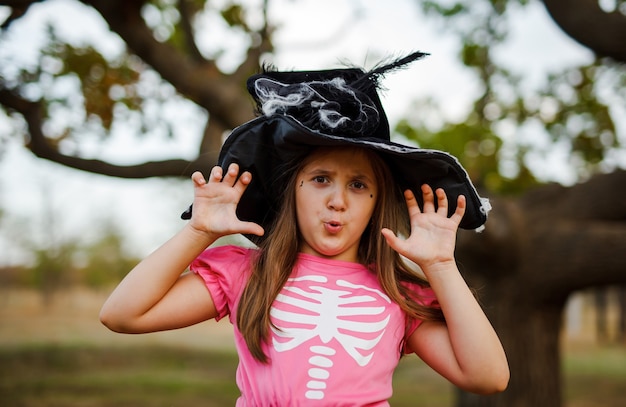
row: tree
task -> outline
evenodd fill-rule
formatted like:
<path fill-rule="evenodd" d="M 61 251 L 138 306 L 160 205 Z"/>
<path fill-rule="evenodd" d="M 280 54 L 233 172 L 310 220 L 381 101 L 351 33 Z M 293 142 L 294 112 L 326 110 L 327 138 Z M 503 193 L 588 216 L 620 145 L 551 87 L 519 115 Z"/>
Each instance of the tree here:
<path fill-rule="evenodd" d="M 603 25 L 607 29 L 593 32 L 576 24 L 560 23 L 578 40 L 585 44 L 600 43 L 596 60 L 588 66 L 577 67 L 550 78 L 539 92 L 528 95 L 519 84 L 519 79 L 494 61 L 493 50 L 507 37 L 506 10 L 516 2 L 492 1 L 490 8 L 475 10 L 466 2 L 458 2 L 450 7 L 443 7 L 437 2 L 424 2 L 425 10 L 432 15 L 445 16 L 445 23 L 461 37 L 460 57 L 464 64 L 474 71 L 484 90 L 465 119 L 458 123 L 446 123 L 434 131 L 423 127 L 424 120 L 408 118 L 397 127 L 399 132 L 418 141 L 422 146 L 447 149 L 462 157 L 473 178 L 479 180 L 483 188 L 501 193 L 493 202 L 493 209 L 485 231 L 476 237 L 461 232 L 458 247 L 458 257 L 472 286 L 481 287 L 480 295 L 486 305 L 486 310 L 502 339 L 508 354 L 512 375 L 509 390 L 489 398 L 460 393 L 460 406 L 561 406 L 559 336 L 564 306 L 570 294 L 585 288 L 626 283 L 624 271 L 626 260 L 620 253 L 626 245 L 626 195 L 619 187 L 626 179 L 626 171 L 610 168 L 611 173 L 600 175 L 612 150 L 622 149 L 609 106 L 598 97 L 602 75 L 614 69 L 615 86 L 623 100 L 624 68 L 605 56 L 620 58 L 621 48 L 611 43 L 613 35 L 624 37 L 625 15 L 618 12 L 600 14 L 597 2 L 572 2 L 544 1 L 556 21 L 572 21 L 572 13 L 587 23 L 591 14 L 598 20 L 589 22 L 589 26 Z M 520 129 L 539 123 L 551 143 L 567 143 L 569 154 L 579 160 L 578 179 L 588 181 L 568 188 L 555 184 L 538 186 L 535 175 L 528 165 L 533 148 L 520 142 L 503 155 L 505 139 L 499 129 L 506 125 Z M 503 177 L 502 160 L 508 160 L 513 172 Z M 621 19 L 621 27 L 614 27 L 604 20 Z M 542 111 L 542 106 L 552 106 L 551 112 Z M 569 92 L 569 97 L 558 96 Z"/>
<path fill-rule="evenodd" d="M 19 115 L 26 123 L 27 147 L 37 156 L 73 168 L 101 174 L 127 178 L 142 178 L 160 176 L 186 176 L 196 169 L 207 169 L 208 164 L 216 161 L 224 132 L 252 118 L 252 107 L 243 87 L 246 78 L 257 71 L 259 58 L 263 53 L 271 51 L 270 28 L 265 25 L 255 30 L 247 26 L 243 16 L 244 10 L 238 4 L 219 11 L 225 22 L 235 30 L 241 30 L 249 36 L 251 44 L 244 60 L 234 72 L 226 74 L 220 71 L 215 60 L 203 57 L 194 42 L 193 18 L 204 9 L 205 1 L 117 1 L 97 0 L 82 2 L 96 9 L 106 21 L 112 31 L 119 35 L 129 48 L 129 52 L 109 60 L 93 47 L 76 48 L 59 40 L 54 31 L 50 31 L 50 41 L 42 53 L 39 64 L 34 71 L 23 70 L 12 78 L 4 78 L 0 83 L 0 103 L 8 112 Z M 81 158 L 79 154 L 64 154 L 61 147 L 73 142 L 79 144 L 86 131 L 99 131 L 105 139 L 117 119 L 122 121 L 139 112 L 157 92 L 142 96 L 141 84 L 142 74 L 149 70 L 148 66 L 179 93 L 205 110 L 210 116 L 199 144 L 197 160 L 172 159 L 127 166 L 117 165 L 102 160 Z M 84 122 L 77 125 L 66 125 L 57 132 L 48 133 L 43 129 L 52 112 L 70 105 L 69 99 L 61 100 L 45 95 L 46 88 L 41 79 L 56 80 L 69 77 L 79 80 L 83 100 Z M 3 25 L 6 29 L 16 19 L 26 14 L 35 1 L 2 1 L 0 5 L 10 6 L 13 12 Z M 175 14 L 174 21 L 159 21 L 151 28 L 141 13 L 147 10 L 162 12 L 164 16 Z M 34 100 L 24 97 L 23 91 L 30 84 L 38 84 L 42 89 L 40 97 Z M 143 131 L 148 126 L 167 125 L 157 120 L 155 125 L 144 114 Z M 158 41 L 159 32 L 173 31 L 168 41 Z M 164 81 L 156 85 L 161 88 L 166 86 Z"/>
<path fill-rule="evenodd" d="M 626 196 L 619 187 L 626 181 L 626 171 L 617 171 L 610 174 L 596 176 L 588 182 L 568 188 L 553 184 L 530 190 L 520 197 L 499 198 L 494 200 L 488 228 L 479 236 L 468 236 L 467 232 L 460 235 L 458 258 L 471 284 L 481 288 L 479 295 L 486 305 L 486 311 L 500 335 L 506 349 L 512 373 L 509 389 L 503 394 L 487 398 L 479 398 L 466 394 L 460 395 L 464 406 L 521 406 L 530 405 L 561 406 L 559 336 L 563 311 L 568 296 L 581 289 L 612 284 L 624 284 L 624 258 L 620 253 L 625 243 Z M 610 196 L 605 201 L 592 198 L 598 196 Z"/>
<path fill-rule="evenodd" d="M 429 15 L 441 15 L 461 40 L 459 56 L 482 86 L 482 92 L 464 121 L 452 122 L 443 118 L 440 124 L 429 129 L 419 112 L 438 113 L 439 107 L 424 100 L 416 116 L 399 123 L 396 131 L 426 147 L 443 148 L 462 158 L 473 179 L 492 200 L 494 208 L 483 234 L 459 233 L 458 257 L 467 279 L 480 290 L 480 296 L 503 341 L 510 360 L 512 375 L 510 388 L 499 396 L 486 397 L 459 394 L 461 406 L 557 406 L 561 405 L 558 339 L 562 311 L 569 294 L 586 287 L 626 283 L 624 251 L 626 244 L 626 194 L 623 189 L 625 173 L 609 158 L 623 149 L 609 105 L 598 96 L 598 83 L 609 83 L 619 97 L 624 97 L 623 41 L 625 1 L 615 1 L 615 10 L 601 10 L 597 1 L 544 1 L 555 22 L 579 42 L 597 52 L 594 63 L 555 74 L 542 90 L 530 93 L 520 85 L 520 79 L 496 62 L 491 50 L 506 39 L 508 12 L 526 4 L 526 0 L 459 1 L 455 2 L 420 1 Z M 206 170 L 216 159 L 223 133 L 253 116 L 243 84 L 246 77 L 257 70 L 261 56 L 273 52 L 272 35 L 277 28 L 267 19 L 268 0 L 251 8 L 229 1 L 221 10 L 202 0 L 95 0 L 81 2 L 97 11 L 128 48 L 127 52 L 107 56 L 93 47 L 75 47 L 62 41 L 53 29 L 36 66 L 11 70 L 3 68 L 0 83 L 0 105 L 14 120 L 16 130 L 23 122 L 26 145 L 35 155 L 77 169 L 119 177 L 188 176 L 194 169 Z M 208 118 L 193 161 L 181 158 L 122 165 L 81 155 L 80 142 L 96 132 L 103 140 L 116 129 L 116 122 L 137 123 L 136 134 L 172 134 L 166 122 L 146 108 L 153 99 L 165 103 L 173 98 L 185 99 L 202 108 Z M 528 161 L 545 153 L 529 143 L 505 137 L 503 128 L 527 128 L 534 125 L 544 129 L 549 146 L 564 145 L 580 165 L 576 167 L 578 179 L 587 181 L 569 188 L 555 184 L 540 185 Z M 218 63 L 223 48 L 202 54 L 197 44 L 197 22 L 208 13 L 247 42 L 247 49 L 234 70 L 226 72 Z M 5 31 L 39 2 L 35 0 L 0 1 L 12 10 L 3 24 Z M 82 97 L 79 107 L 71 96 L 55 94 L 54 82 L 68 80 Z M 63 109 L 84 112 L 77 122 L 59 121 L 57 112 Z"/>
<path fill-rule="evenodd" d="M 617 61 L 626 62 L 626 51 L 622 45 L 626 39 L 625 12 L 626 1 L 622 0 L 613 1 L 611 5 L 605 2 L 590 0 L 579 1 L 574 4 L 564 0 L 543 0 L 547 10 L 555 22 L 564 32 L 583 45 L 591 49 L 600 57 L 609 57 Z"/>

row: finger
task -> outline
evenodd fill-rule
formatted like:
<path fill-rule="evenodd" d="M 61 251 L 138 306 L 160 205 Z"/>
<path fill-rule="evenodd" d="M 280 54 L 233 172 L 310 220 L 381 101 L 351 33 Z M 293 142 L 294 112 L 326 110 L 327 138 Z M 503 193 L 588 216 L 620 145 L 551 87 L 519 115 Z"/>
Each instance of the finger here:
<path fill-rule="evenodd" d="M 428 184 L 424 184 L 421 188 L 423 197 L 423 211 L 421 211 L 425 213 L 428 212 L 434 212 L 435 210 L 434 199 L 435 199 L 434 194 L 432 189 Z"/>
<path fill-rule="evenodd" d="M 382 228 L 381 233 L 385 239 L 388 245 L 395 251 L 402 254 L 401 251 L 402 239 L 396 236 L 394 232 L 387 228 Z"/>
<path fill-rule="evenodd" d="M 246 171 L 242 173 L 238 180 L 238 182 L 239 182 L 245 186 L 249 185 L 251 181 L 252 177 L 252 174 L 248 171 Z"/>
<path fill-rule="evenodd" d="M 467 204 L 466 203 L 466 199 L 464 195 L 459 195 L 458 199 L 457 200 L 457 206 L 455 212 L 451 217 L 451 219 L 455 221 L 459 225 L 465 213 L 466 208 Z"/>
<path fill-rule="evenodd" d="M 221 182 L 223 175 L 222 167 L 216 166 L 212 168 L 209 178 L 209 182 Z"/>
<path fill-rule="evenodd" d="M 194 184 L 196 186 L 200 187 L 206 184 L 206 181 L 203 175 L 200 171 L 195 171 L 192 175 L 191 177 Z"/>
<path fill-rule="evenodd" d="M 226 173 L 222 181 L 228 185 L 234 186 L 239 174 L 239 168 L 238 164 L 234 163 L 231 163 L 228 168 Z"/>
<path fill-rule="evenodd" d="M 244 171 L 239 177 L 237 181 L 233 187 L 241 196 L 244 192 L 250 183 L 252 179 L 252 175 L 249 171 Z"/>
<path fill-rule="evenodd" d="M 397 237 L 394 232 L 387 228 L 382 228 L 381 233 L 389 245 L 393 248 L 395 244 L 395 239 L 396 241 Z"/>
<path fill-rule="evenodd" d="M 256 223 L 252 222 L 242 222 L 242 227 L 240 233 L 245 234 L 250 234 L 259 236 L 263 236 L 264 235 L 264 231 L 263 227 L 262 227 Z"/>
<path fill-rule="evenodd" d="M 448 201 L 447 196 L 445 192 L 442 188 L 438 188 L 435 192 L 437 199 L 437 213 L 446 215 L 447 217 L 448 209 Z"/>
<path fill-rule="evenodd" d="M 415 213 L 421 213 L 421 210 L 418 203 L 416 198 L 412 190 L 409 189 L 404 192 L 405 201 L 409 212 L 409 216 L 411 216 Z"/>

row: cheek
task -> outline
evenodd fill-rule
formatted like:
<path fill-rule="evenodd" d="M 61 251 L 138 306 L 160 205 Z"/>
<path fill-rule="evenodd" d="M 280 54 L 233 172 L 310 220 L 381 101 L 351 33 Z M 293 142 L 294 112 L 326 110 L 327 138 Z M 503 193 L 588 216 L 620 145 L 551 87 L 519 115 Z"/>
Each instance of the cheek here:
<path fill-rule="evenodd" d="M 371 199 L 369 195 L 359 203 L 360 213 L 360 217 L 363 219 L 364 223 L 369 223 L 374 213 L 375 208 L 376 204 L 375 196 Z"/>
<path fill-rule="evenodd" d="M 295 197 L 295 208 L 296 216 L 298 220 L 305 220 L 311 216 L 313 209 L 313 197 L 301 190 L 297 190 Z"/>

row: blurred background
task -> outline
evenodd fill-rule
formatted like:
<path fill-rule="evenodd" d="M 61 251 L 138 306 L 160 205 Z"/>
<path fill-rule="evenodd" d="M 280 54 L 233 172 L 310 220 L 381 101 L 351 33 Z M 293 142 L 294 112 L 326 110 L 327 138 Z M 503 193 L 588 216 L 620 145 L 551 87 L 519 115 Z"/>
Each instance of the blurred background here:
<path fill-rule="evenodd" d="M 95 0 L 0 1 L 0 311 L 0 404 L 10 406 L 110 406 L 233 405 L 238 393 L 234 381 L 236 361 L 228 322 L 211 322 L 180 331 L 138 336 L 114 335 L 98 323 L 98 310 L 108 293 L 133 265 L 183 226 L 179 216 L 193 199 L 189 175 L 197 169 L 208 173 L 229 130 L 254 117 L 244 80 L 264 63 L 285 70 L 327 69 L 350 65 L 372 68 L 379 62 L 420 50 L 431 56 L 385 78 L 382 97 L 395 141 L 448 151 L 458 157 L 481 192 L 494 206 L 484 232 L 460 232 L 457 254 L 463 273 L 477 292 L 508 353 L 512 376 L 508 390 L 500 395 L 478 397 L 455 390 L 413 356 L 402 360 L 395 379 L 394 406 L 622 406 L 626 397 L 626 141 L 626 1 L 504 0 L 373 1 L 287 0 Z"/>

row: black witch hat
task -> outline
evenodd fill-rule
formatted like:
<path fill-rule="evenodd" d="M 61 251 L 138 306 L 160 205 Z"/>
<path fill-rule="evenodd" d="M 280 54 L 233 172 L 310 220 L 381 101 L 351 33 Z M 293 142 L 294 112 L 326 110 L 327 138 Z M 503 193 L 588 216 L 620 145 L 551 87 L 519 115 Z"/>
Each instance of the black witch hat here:
<path fill-rule="evenodd" d="M 434 189 L 443 187 L 448 197 L 450 214 L 455 211 L 458 195 L 466 196 L 467 208 L 459 227 L 466 229 L 480 229 L 486 221 L 489 208 L 488 200 L 480 197 L 467 174 L 456 158 L 446 152 L 403 145 L 391 141 L 388 121 L 378 95 L 379 81 L 385 74 L 408 65 L 427 54 L 416 52 L 387 64 L 381 65 L 367 72 L 359 68 L 351 68 L 315 71 L 300 71 L 280 72 L 267 70 L 248 79 L 247 88 L 254 99 L 260 116 L 234 129 L 225 142 L 219 156 L 218 163 L 225 171 L 232 162 L 239 163 L 241 172 L 245 170 L 252 172 L 252 181 L 242 196 L 237 209 L 239 219 L 257 223 L 267 230 L 275 219 L 284 185 L 281 181 L 287 163 L 303 158 L 315 147 L 356 146 L 373 150 L 385 160 L 402 190 L 411 188 L 421 205 L 421 185 L 428 184 Z M 246 236 L 257 244 L 264 237 Z M 189 209 L 182 217 L 189 220 L 191 213 Z"/>

